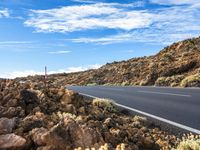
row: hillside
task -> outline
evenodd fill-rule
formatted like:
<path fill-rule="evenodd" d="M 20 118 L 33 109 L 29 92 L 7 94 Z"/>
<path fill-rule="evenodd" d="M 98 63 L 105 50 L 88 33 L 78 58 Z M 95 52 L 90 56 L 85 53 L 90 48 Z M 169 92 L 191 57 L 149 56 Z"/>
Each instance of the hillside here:
<path fill-rule="evenodd" d="M 124 61 L 109 63 L 105 65 L 98 69 L 93 69 L 85 71 L 73 73 L 65 74 L 57 74 L 49 75 L 49 80 L 58 84 L 63 85 L 115 85 L 124 86 L 128 85 L 153 86 L 160 86 L 183 87 L 200 87 L 200 37 L 196 38 L 190 39 L 175 43 L 165 48 L 155 55 L 147 57 L 134 58 Z M 31 76 L 24 78 L 17 78 L 17 80 L 27 80 L 34 81 L 38 79 L 43 79 L 43 76 Z"/>
<path fill-rule="evenodd" d="M 200 87 L 200 37 L 175 43 L 167 47 L 162 50 L 156 55 L 147 57 L 135 58 L 125 61 L 109 63 L 96 70 L 90 70 L 82 72 L 67 74 L 53 75 L 59 78 L 67 84 L 86 85 L 140 85 L 144 86 L 146 85 L 169 86 L 182 86 L 186 87 L 189 86 Z"/>

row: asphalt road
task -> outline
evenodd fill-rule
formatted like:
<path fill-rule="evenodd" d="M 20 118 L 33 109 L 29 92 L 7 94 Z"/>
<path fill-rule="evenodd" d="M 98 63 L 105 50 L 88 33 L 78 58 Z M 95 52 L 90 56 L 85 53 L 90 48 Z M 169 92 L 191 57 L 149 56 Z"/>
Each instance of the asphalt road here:
<path fill-rule="evenodd" d="M 148 87 L 128 87 L 106 86 L 71 86 L 67 88 L 75 91 L 81 93 L 97 97 L 104 98 L 108 98 L 114 100 L 116 103 L 127 106 L 134 109 L 150 114 L 157 116 L 176 123 L 195 129 L 200 132 L 200 89 L 192 89 L 170 88 Z"/>

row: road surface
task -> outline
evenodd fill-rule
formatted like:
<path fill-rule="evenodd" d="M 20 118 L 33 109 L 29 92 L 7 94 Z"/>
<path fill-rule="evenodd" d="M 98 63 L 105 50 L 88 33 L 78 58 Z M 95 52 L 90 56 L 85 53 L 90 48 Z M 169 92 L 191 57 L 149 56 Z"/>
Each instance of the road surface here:
<path fill-rule="evenodd" d="M 165 120 L 170 121 L 173 123 L 177 123 L 195 130 L 200 135 L 200 89 L 191 88 L 191 89 L 185 88 L 187 89 L 179 88 L 171 88 L 149 87 L 129 87 L 107 86 L 71 86 L 67 88 L 86 95 L 103 98 L 108 98 L 113 100 L 117 103 L 121 105 L 137 111 L 139 111 L 155 116 L 159 118 L 163 118 Z"/>

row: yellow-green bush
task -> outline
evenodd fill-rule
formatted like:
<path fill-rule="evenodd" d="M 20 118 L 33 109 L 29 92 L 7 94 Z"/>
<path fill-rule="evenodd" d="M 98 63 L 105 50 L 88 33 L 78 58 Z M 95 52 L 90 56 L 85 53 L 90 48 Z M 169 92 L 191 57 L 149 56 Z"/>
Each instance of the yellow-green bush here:
<path fill-rule="evenodd" d="M 77 116 L 73 114 L 69 113 L 62 112 L 58 111 L 60 112 L 54 113 L 51 115 L 51 120 L 55 122 L 58 122 L 64 118 L 67 118 L 76 119 Z"/>
<path fill-rule="evenodd" d="M 128 86 L 129 84 L 129 82 L 127 81 L 123 81 L 125 82 L 122 82 L 121 86 Z"/>
<path fill-rule="evenodd" d="M 98 84 L 96 83 L 89 83 L 85 86 L 96 86 Z"/>
<path fill-rule="evenodd" d="M 200 139 L 196 140 L 190 140 L 182 141 L 178 146 L 176 150 L 200 150 Z"/>
<path fill-rule="evenodd" d="M 117 106 L 114 104 L 115 103 L 110 100 L 106 99 L 95 98 L 97 99 L 94 99 L 92 103 L 94 107 L 95 106 L 96 106 L 105 110 L 112 112 L 117 112 L 118 110 Z"/>
<path fill-rule="evenodd" d="M 155 85 L 158 86 L 168 86 L 168 84 L 166 80 L 166 77 L 160 77 L 156 80 Z"/>
<path fill-rule="evenodd" d="M 192 75 L 187 77 L 182 80 L 180 85 L 183 87 L 200 87 L 200 74 L 194 74 L 196 75 Z"/>
<path fill-rule="evenodd" d="M 178 86 L 183 79 L 185 77 L 182 75 L 174 75 L 176 76 L 164 77 L 160 77 L 156 80 L 155 85 L 158 86 L 169 86 L 173 87 Z"/>
<path fill-rule="evenodd" d="M 188 135 L 185 137 L 183 137 L 182 141 L 179 143 L 176 149 L 171 149 L 174 150 L 200 150 L 200 137 L 199 135 L 195 135 L 197 136 L 190 134 L 192 135 Z"/>

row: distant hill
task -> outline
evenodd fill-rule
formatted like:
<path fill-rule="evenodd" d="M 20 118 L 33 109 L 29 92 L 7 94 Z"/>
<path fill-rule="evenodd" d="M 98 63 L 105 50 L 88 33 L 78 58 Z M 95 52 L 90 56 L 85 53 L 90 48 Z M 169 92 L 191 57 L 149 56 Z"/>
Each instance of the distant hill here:
<path fill-rule="evenodd" d="M 63 74 L 51 75 L 50 79 L 51 78 L 59 82 L 72 85 L 72 84 L 79 85 L 120 85 L 124 86 L 129 85 L 138 85 L 145 86 L 149 85 L 164 86 L 169 86 L 176 87 L 174 86 L 193 87 L 200 87 L 200 38 L 196 38 L 190 39 L 175 43 L 167 47 L 162 50 L 156 55 L 147 57 L 135 58 L 124 61 L 109 63 L 96 70 L 91 70 L 80 72 L 67 74 Z"/>

